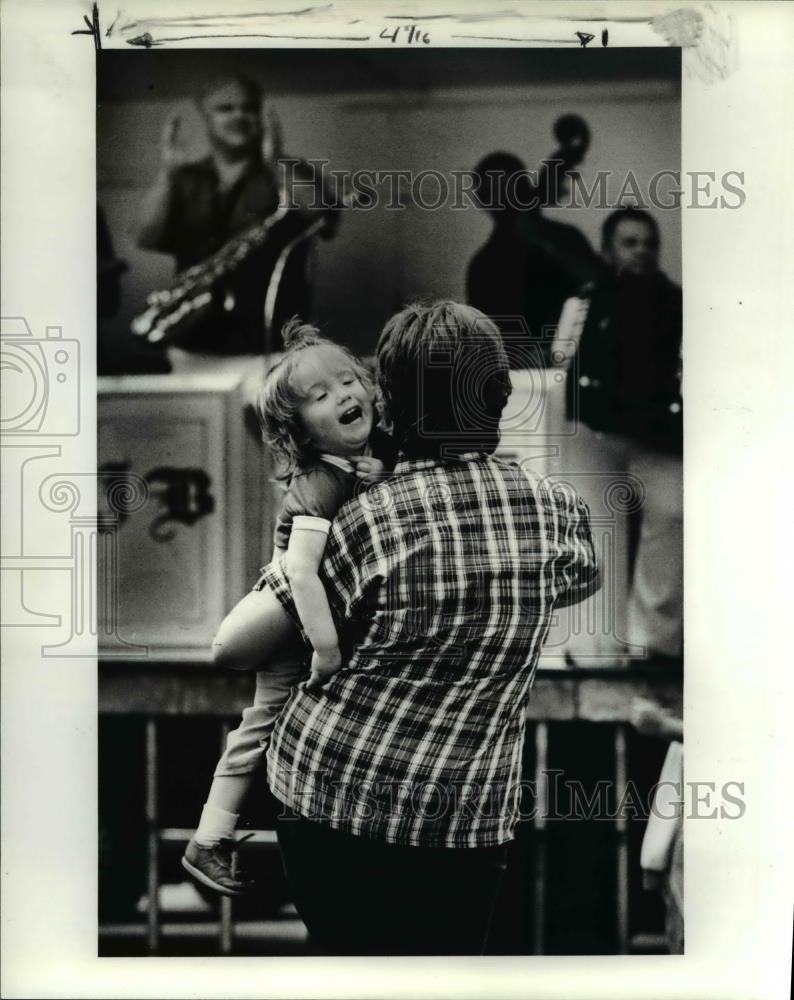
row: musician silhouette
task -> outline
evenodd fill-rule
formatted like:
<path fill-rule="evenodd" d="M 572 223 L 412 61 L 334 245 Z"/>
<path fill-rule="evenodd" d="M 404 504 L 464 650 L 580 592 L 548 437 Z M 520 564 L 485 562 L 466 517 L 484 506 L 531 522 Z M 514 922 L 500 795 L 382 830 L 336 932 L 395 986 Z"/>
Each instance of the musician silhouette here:
<path fill-rule="evenodd" d="M 172 254 L 178 274 L 209 260 L 215 270 L 214 257 L 235 238 L 275 213 L 279 205 L 281 179 L 277 163 L 281 153 L 277 122 L 273 118 L 266 129 L 262 106 L 263 94 L 257 82 L 233 72 L 210 79 L 198 101 L 211 152 L 200 161 L 187 160 L 181 140 L 179 118 L 170 118 L 163 130 L 160 168 L 139 209 L 137 241 L 141 248 Z M 229 255 L 218 281 L 211 288 L 204 305 L 170 328 L 168 342 L 195 351 L 225 354 L 260 353 L 266 349 L 279 350 L 281 322 L 298 311 L 303 316 L 310 312 L 310 289 L 306 271 L 311 240 L 299 240 L 279 268 L 278 300 L 266 332 L 273 338 L 266 344 L 264 309 L 269 282 L 281 254 L 266 243 Z M 311 184 L 301 184 L 301 205 L 279 224 L 280 250 L 299 236 L 308 216 L 323 223 L 321 231 L 326 238 L 334 234 L 337 212 L 323 209 L 321 197 L 314 198 Z M 306 164 L 300 164 L 289 176 L 305 179 Z"/>
<path fill-rule="evenodd" d="M 569 170 L 581 161 L 590 138 L 584 120 L 572 115 L 559 119 L 554 131 L 562 146 L 542 167 L 534 184 L 523 161 L 509 152 L 493 152 L 482 159 L 475 168 L 477 199 L 494 222 L 490 237 L 469 262 L 466 283 L 468 301 L 496 321 L 503 333 L 513 334 L 505 339 L 512 367 L 549 367 L 551 345 L 563 304 L 583 282 L 593 278 L 598 258 L 578 228 L 549 220 L 543 214 L 543 206 L 555 204 Z M 526 345 L 515 337 L 515 318 L 522 318 L 529 333 Z"/>

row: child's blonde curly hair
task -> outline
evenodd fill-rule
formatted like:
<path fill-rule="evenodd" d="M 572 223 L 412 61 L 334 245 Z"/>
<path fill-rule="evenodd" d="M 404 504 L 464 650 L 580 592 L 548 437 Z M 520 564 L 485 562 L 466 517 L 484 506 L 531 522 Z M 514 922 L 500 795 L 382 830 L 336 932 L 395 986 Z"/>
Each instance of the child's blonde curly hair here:
<path fill-rule="evenodd" d="M 282 328 L 284 355 L 268 372 L 255 407 L 265 442 L 272 448 L 276 462 L 281 465 L 276 476 L 281 479 L 289 478 L 297 467 L 314 458 L 311 444 L 307 439 L 298 411 L 303 399 L 293 384 L 295 362 L 300 352 L 312 347 L 329 346 L 337 349 L 349 360 L 351 367 L 364 386 L 374 395 L 374 383 L 370 373 L 361 361 L 346 348 L 322 336 L 318 328 L 302 321 L 295 315 Z"/>

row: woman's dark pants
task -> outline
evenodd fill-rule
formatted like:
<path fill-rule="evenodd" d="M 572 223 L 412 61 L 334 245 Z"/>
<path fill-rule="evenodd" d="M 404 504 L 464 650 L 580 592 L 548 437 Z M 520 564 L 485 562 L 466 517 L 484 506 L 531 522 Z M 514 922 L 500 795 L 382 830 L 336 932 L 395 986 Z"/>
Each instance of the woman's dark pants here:
<path fill-rule="evenodd" d="M 297 910 L 309 930 L 315 953 L 334 955 L 478 955 L 483 953 L 498 891 L 506 866 L 507 845 L 483 848 L 430 848 L 395 845 L 335 830 L 325 824 L 309 821 L 283 806 L 278 822 L 278 837 L 283 861 Z"/>

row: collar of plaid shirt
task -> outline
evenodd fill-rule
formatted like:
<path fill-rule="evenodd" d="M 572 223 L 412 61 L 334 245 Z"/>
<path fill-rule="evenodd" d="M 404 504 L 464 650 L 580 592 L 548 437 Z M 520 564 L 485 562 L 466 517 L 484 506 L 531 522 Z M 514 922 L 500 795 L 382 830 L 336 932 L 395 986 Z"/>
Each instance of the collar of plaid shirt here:
<path fill-rule="evenodd" d="M 273 794 L 302 815 L 348 832 L 397 844 L 460 847 L 490 846 L 512 839 L 518 819 L 525 712 L 537 659 L 555 611 L 594 593 L 599 584 L 586 507 L 569 486 L 544 482 L 535 474 L 480 453 L 467 453 L 458 459 L 399 461 L 392 476 L 343 506 L 333 524 L 321 573 L 340 631 L 352 650 L 346 664 L 320 692 L 297 685 L 277 722 L 268 751 L 268 775 Z M 286 609 L 298 621 L 283 567 L 278 559 L 264 572 L 267 584 Z"/>
<path fill-rule="evenodd" d="M 489 457 L 486 453 L 475 451 L 469 451 L 454 457 L 442 459 L 438 458 L 409 459 L 402 454 L 395 465 L 393 474 L 398 474 L 412 471 L 419 472 L 453 462 L 468 462 L 478 460 L 484 460 Z"/>

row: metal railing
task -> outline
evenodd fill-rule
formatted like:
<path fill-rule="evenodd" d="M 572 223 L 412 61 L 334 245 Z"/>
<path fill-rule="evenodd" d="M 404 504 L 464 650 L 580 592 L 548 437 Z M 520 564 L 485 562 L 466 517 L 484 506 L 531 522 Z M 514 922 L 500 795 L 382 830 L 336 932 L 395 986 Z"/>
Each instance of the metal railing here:
<path fill-rule="evenodd" d="M 141 922 L 102 923 L 99 937 L 106 942 L 121 938 L 145 939 L 145 950 L 154 955 L 161 950 L 164 938 L 192 938 L 215 939 L 210 953 L 231 954 L 239 941 L 283 942 L 291 953 L 306 943 L 306 930 L 294 914 L 282 920 L 241 920 L 235 915 L 236 900 L 221 898 L 218 914 L 188 922 L 166 921 L 160 907 L 162 846 L 187 843 L 193 830 L 162 824 L 158 808 L 158 789 L 161 767 L 159 731 L 174 716 L 190 716 L 196 692 L 181 691 L 182 686 L 205 688 L 199 699 L 205 716 L 207 703 L 214 703 L 220 746 L 224 745 L 233 714 L 247 699 L 236 687 L 237 680 L 221 679 L 205 667 L 187 673 L 183 667 L 161 665 L 156 669 L 120 665 L 116 662 L 101 667 L 100 710 L 109 713 L 139 713 L 145 721 L 146 912 Z M 549 796 L 544 793 L 550 771 L 550 725 L 576 720 L 598 722 L 601 734 L 607 726 L 611 741 L 611 774 L 604 775 L 614 789 L 615 801 L 622 801 L 629 781 L 630 767 L 626 705 L 635 692 L 670 705 L 680 700 L 681 677 L 602 670 L 550 670 L 538 677 L 529 714 L 527 738 L 531 766 L 525 777 L 533 781 L 538 803 L 528 823 L 532 844 L 528 907 L 532 926 L 527 942 L 527 953 L 546 954 L 549 901 L 548 849 L 554 826 L 548 813 Z M 632 930 L 629 822 L 617 811 L 610 824 L 614 866 L 614 941 L 617 954 L 663 950 L 663 938 L 646 930 Z M 256 850 L 277 851 L 276 833 L 271 829 L 256 829 L 248 842 Z M 137 699 L 129 695 L 133 673 L 136 677 Z M 226 695 L 213 697 L 213 689 Z"/>

